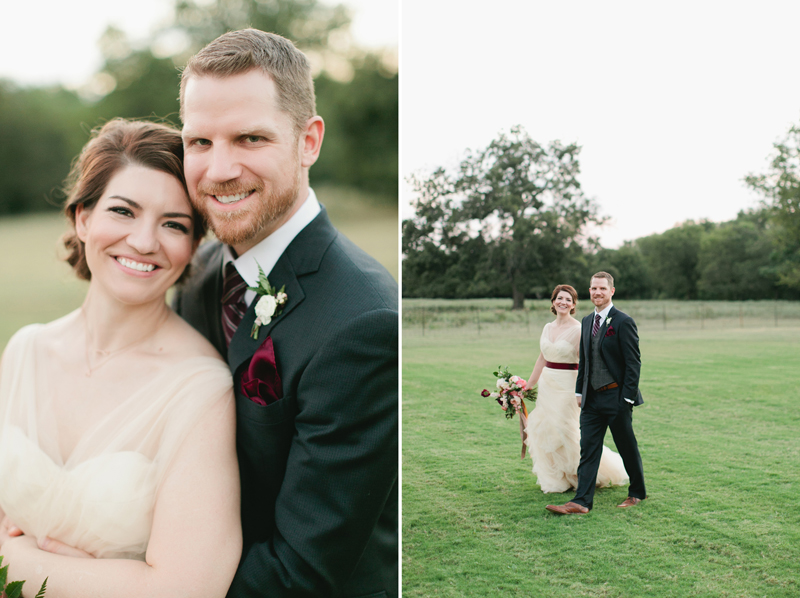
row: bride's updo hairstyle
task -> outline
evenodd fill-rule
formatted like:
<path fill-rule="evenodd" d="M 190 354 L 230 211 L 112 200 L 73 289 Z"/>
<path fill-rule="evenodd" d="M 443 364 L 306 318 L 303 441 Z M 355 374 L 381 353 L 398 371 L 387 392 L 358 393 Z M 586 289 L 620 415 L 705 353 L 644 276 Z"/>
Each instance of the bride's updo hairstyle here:
<path fill-rule="evenodd" d="M 93 130 L 90 139 L 74 162 L 65 183 L 66 202 L 65 213 L 71 224 L 71 230 L 65 234 L 62 240 L 68 252 L 66 259 L 80 279 L 91 280 L 91 273 L 86 262 L 84 244 L 77 236 L 75 227 L 77 206 L 82 205 L 84 210 L 92 210 L 100 199 L 112 177 L 120 170 L 128 166 L 140 166 L 163 172 L 177 178 L 188 195 L 183 169 L 183 147 L 180 132 L 170 126 L 149 122 L 128 120 L 116 118 Z M 206 232 L 204 220 L 192 206 L 193 224 L 193 237 L 196 241 L 202 238 Z M 189 267 L 179 279 L 184 279 Z"/>
<path fill-rule="evenodd" d="M 557 285 L 553 291 L 551 297 L 551 307 L 550 309 L 552 313 L 557 315 L 557 312 L 553 304 L 555 300 L 560 292 L 564 291 L 568 292 L 571 296 L 573 301 L 573 306 L 570 312 L 571 315 L 575 314 L 578 300 L 578 296 L 576 290 L 572 286 L 568 285 Z"/>

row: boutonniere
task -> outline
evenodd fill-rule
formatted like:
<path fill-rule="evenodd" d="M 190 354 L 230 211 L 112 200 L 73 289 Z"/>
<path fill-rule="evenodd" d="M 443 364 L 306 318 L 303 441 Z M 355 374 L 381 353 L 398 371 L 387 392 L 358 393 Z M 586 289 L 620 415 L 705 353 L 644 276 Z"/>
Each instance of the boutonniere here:
<path fill-rule="evenodd" d="M 256 318 L 251 331 L 251 338 L 257 339 L 260 326 L 268 324 L 272 319 L 280 314 L 288 299 L 288 295 L 284 292 L 285 284 L 279 291 L 271 286 L 261 266 L 257 263 L 259 274 L 259 279 L 256 287 L 248 287 L 248 289 L 257 293 L 260 297 L 255 307 Z"/>
<path fill-rule="evenodd" d="M 611 321 L 612 321 L 612 317 L 607 317 L 606 321 L 605 322 L 606 325 L 610 325 Z"/>

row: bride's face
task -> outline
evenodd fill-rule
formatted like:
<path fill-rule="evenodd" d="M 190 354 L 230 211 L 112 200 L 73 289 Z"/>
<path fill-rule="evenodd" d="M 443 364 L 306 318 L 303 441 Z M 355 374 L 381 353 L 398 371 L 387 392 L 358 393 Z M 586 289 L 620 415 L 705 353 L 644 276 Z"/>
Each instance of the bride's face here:
<path fill-rule="evenodd" d="M 193 240 L 193 223 L 191 206 L 180 182 L 173 176 L 157 170 L 137 165 L 124 167 L 112 177 L 97 204 L 90 211 L 79 205 L 76 214 L 76 229 L 79 239 L 84 242 L 87 263 L 92 275 L 92 285 L 99 284 L 114 297 L 126 304 L 139 304 L 163 298 L 167 290 L 174 284 L 190 261 L 196 245 Z"/>
<path fill-rule="evenodd" d="M 566 291 L 560 291 L 553 302 L 554 307 L 559 315 L 569 315 L 574 306 L 574 302 L 571 295 Z"/>

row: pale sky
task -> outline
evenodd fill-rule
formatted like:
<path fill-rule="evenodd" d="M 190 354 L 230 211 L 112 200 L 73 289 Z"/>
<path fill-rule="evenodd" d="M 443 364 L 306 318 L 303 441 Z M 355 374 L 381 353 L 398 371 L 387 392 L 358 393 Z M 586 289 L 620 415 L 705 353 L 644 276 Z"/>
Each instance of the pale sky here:
<path fill-rule="evenodd" d="M 581 181 L 586 194 L 597 199 L 604 214 L 614 219 L 599 234 L 605 247 L 670 228 L 686 219 L 722 221 L 734 218 L 739 210 L 755 206 L 758 198 L 741 182 L 745 175 L 766 170 L 773 143 L 800 119 L 800 65 L 797 28 L 800 21 L 800 2 L 786 0 L 751 2 L 672 0 L 668 2 L 544 2 L 536 0 L 461 0 L 456 11 L 451 0 L 402 0 L 401 85 L 401 175 L 432 171 L 436 166 L 455 167 L 467 148 L 484 149 L 498 133 L 520 123 L 539 144 L 556 139 L 580 144 Z M 401 217 L 411 216 L 409 184 L 401 183 Z"/>
<path fill-rule="evenodd" d="M 125 31 L 133 42 L 147 38 L 152 29 L 169 19 L 175 0 L 39 0 L 31 3 L 20 0 L 3 5 L 3 34 L 0 38 L 0 78 L 11 79 L 23 85 L 38 85 L 60 83 L 70 87 L 79 87 L 103 64 L 96 43 L 108 25 L 113 25 Z M 358 44 L 367 48 L 396 47 L 398 43 L 398 0 L 340 0 L 353 10 L 352 32 Z M 197 0 L 200 5 L 207 0 Z M 340 3 L 332 0 L 327 4 Z"/>

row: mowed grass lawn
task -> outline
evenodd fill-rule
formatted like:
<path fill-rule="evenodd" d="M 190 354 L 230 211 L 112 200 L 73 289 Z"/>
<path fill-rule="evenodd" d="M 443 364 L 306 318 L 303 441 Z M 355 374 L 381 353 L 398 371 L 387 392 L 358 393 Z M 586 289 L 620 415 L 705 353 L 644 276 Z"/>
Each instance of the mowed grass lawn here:
<path fill-rule="evenodd" d="M 763 328 L 681 331 L 648 330 L 641 333 L 643 405 L 634 410 L 634 426 L 640 445 L 649 497 L 642 505 L 624 511 L 614 507 L 628 495 L 625 487 L 597 490 L 594 508 L 588 515 L 556 516 L 547 512 L 544 505 L 569 501 L 574 494 L 543 494 L 535 483 L 529 456 L 521 462 L 517 419 L 507 421 L 496 403 L 478 394 L 494 384 L 493 370 L 500 364 L 509 365 L 512 372 L 527 377 L 538 354 L 538 334 L 513 336 L 407 335 L 403 342 L 403 531 L 403 594 L 406 598 L 435 596 L 654 597 L 800 597 L 800 340 L 800 327 L 773 328 L 768 320 Z M 614 448 L 609 432 L 605 443 Z"/>
<path fill-rule="evenodd" d="M 53 321 L 80 306 L 86 293 L 87 284 L 76 279 L 70 267 L 58 258 L 64 253 L 58 240 L 67 229 L 65 218 L 56 213 L 0 218 L 0 314 L 0 350 L 15 331 L 28 323 Z M 316 189 L 320 200 L 325 204 L 332 221 L 346 236 L 384 265 L 394 277 L 398 279 L 398 226 L 396 206 L 385 206 L 357 193 L 337 188 Z"/>

